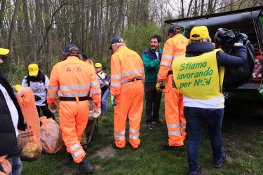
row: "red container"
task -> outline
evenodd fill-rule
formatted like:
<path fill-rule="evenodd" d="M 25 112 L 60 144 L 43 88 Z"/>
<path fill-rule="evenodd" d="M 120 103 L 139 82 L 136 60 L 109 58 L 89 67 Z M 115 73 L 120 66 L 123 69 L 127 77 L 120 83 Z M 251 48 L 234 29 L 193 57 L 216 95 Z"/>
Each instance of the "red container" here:
<path fill-rule="evenodd" d="M 255 57 L 253 73 L 252 72 L 252 77 L 251 81 L 254 82 L 261 82 L 263 73 L 263 56 L 261 55 L 259 55 Z"/>

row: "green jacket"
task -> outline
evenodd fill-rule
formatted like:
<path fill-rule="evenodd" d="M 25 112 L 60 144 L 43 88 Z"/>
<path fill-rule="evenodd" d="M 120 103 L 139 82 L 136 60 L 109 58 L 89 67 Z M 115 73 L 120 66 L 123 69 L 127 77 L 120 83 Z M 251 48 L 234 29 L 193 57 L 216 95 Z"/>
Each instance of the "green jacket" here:
<path fill-rule="evenodd" d="M 159 55 L 158 58 L 154 51 L 150 48 L 143 52 L 142 57 L 143 62 L 144 66 L 145 76 L 145 82 L 151 82 L 156 83 L 157 81 L 157 76 L 160 66 L 160 62 L 162 55 L 162 49 L 160 48 L 158 48 Z"/>

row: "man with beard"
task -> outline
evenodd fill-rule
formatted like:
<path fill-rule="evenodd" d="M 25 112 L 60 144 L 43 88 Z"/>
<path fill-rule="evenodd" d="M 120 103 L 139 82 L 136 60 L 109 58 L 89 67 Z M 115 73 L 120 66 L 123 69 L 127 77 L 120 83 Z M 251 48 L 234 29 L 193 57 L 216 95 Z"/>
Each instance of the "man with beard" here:
<path fill-rule="evenodd" d="M 150 38 L 150 48 L 144 51 L 142 55 L 143 65 L 144 63 L 145 79 L 144 88 L 145 93 L 146 105 L 146 129 L 148 130 L 152 130 L 153 126 L 152 125 L 157 123 L 159 124 L 163 124 L 163 120 L 159 117 L 159 111 L 162 94 L 157 92 L 155 86 L 157 82 L 157 74 L 159 70 L 160 66 L 160 62 L 162 55 L 162 49 L 159 47 L 161 43 L 161 38 L 159 35 L 155 35 Z"/>

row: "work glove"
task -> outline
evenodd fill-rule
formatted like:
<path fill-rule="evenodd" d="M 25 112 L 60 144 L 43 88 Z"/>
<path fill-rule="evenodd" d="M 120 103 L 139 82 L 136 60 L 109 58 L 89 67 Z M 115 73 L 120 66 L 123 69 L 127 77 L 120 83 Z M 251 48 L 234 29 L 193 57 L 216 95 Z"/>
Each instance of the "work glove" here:
<path fill-rule="evenodd" d="M 98 118 L 100 116 L 101 112 L 101 108 L 94 108 L 93 116 L 94 118 Z"/>
<path fill-rule="evenodd" d="M 111 96 L 110 99 L 112 105 L 114 105 L 114 97 L 116 96 Z"/>
<path fill-rule="evenodd" d="M 55 113 L 57 110 L 57 103 L 55 103 L 57 102 L 53 103 L 49 105 L 48 104 L 48 109 L 53 113 Z"/>
<path fill-rule="evenodd" d="M 105 81 L 105 85 L 108 86 L 109 86 L 109 82 L 107 81 Z"/>
<path fill-rule="evenodd" d="M 236 38 L 236 40 L 234 44 L 234 46 L 243 46 L 246 42 L 248 38 L 248 36 L 244 33 L 240 33 Z"/>
<path fill-rule="evenodd" d="M 162 93 L 163 90 L 161 89 L 162 85 L 163 82 L 157 82 L 156 85 L 156 90 L 158 93 Z"/>

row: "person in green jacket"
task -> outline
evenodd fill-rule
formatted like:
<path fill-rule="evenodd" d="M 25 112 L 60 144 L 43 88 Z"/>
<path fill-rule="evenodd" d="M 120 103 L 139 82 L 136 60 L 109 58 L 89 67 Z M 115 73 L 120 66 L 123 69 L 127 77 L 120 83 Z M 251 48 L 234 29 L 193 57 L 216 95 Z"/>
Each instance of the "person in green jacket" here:
<path fill-rule="evenodd" d="M 162 94 L 157 92 L 155 87 L 157 80 L 157 75 L 159 70 L 161 57 L 162 57 L 162 50 L 160 47 L 161 42 L 161 38 L 159 35 L 155 35 L 150 38 L 150 48 L 144 51 L 142 55 L 143 65 L 144 63 L 145 78 L 145 82 L 144 86 L 146 103 L 146 129 L 148 130 L 152 130 L 153 128 L 153 124 L 162 124 L 164 123 L 162 119 L 161 119 L 159 115 L 159 111 Z"/>

